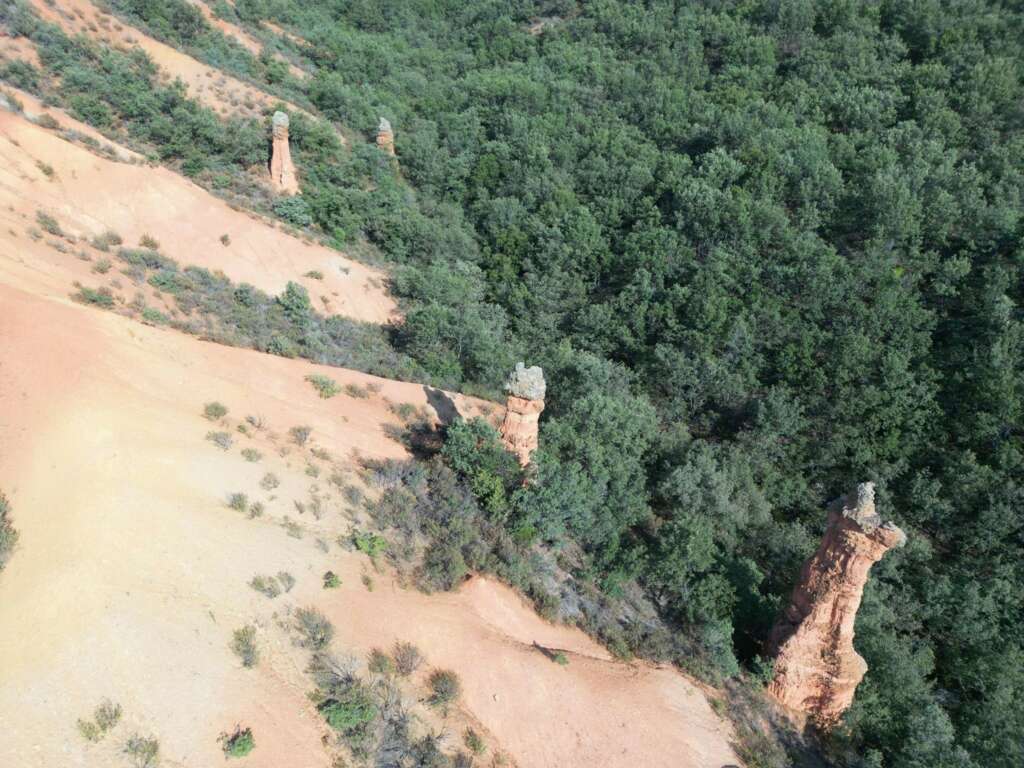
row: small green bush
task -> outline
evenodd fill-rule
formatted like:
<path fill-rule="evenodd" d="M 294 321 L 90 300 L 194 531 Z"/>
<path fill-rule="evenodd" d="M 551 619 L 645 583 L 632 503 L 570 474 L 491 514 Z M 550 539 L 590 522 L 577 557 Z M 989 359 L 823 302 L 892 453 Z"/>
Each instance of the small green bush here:
<path fill-rule="evenodd" d="M 142 311 L 142 318 L 145 323 L 152 325 L 166 325 L 170 323 L 170 317 L 156 309 L 148 307 L 145 307 Z"/>
<path fill-rule="evenodd" d="M 48 113 L 42 113 L 35 119 L 35 123 L 41 127 L 51 130 L 57 130 L 61 127 L 59 122 L 54 117 Z"/>
<path fill-rule="evenodd" d="M 94 305 L 106 309 L 113 308 L 115 303 L 114 298 L 109 288 L 103 287 L 94 290 L 84 286 L 79 286 L 79 290 L 70 297 L 75 301 L 84 304 Z"/>
<path fill-rule="evenodd" d="M 371 393 L 369 389 L 356 384 L 346 384 L 344 387 L 344 391 L 351 397 L 359 399 L 365 399 L 369 397 Z"/>
<path fill-rule="evenodd" d="M 299 228 L 310 226 L 314 222 L 309 206 L 301 196 L 292 196 L 277 199 L 273 205 L 274 213 L 287 222 Z"/>
<path fill-rule="evenodd" d="M 483 740 L 477 732 L 471 728 L 467 728 L 464 733 L 464 742 L 467 748 L 475 755 L 482 755 L 486 750 L 486 746 Z"/>
<path fill-rule="evenodd" d="M 52 216 L 41 210 L 37 210 L 36 215 L 36 221 L 43 230 L 52 235 L 63 237 L 64 233 L 57 220 Z"/>
<path fill-rule="evenodd" d="M 94 263 L 92 270 L 94 273 L 105 274 L 109 272 L 112 266 L 112 262 L 108 258 L 104 258 Z"/>
<path fill-rule="evenodd" d="M 287 535 L 293 538 L 300 539 L 303 537 L 303 529 L 300 524 L 286 516 L 283 520 L 281 524 L 286 531 Z"/>
<path fill-rule="evenodd" d="M 234 631 L 231 646 L 232 651 L 240 658 L 244 667 L 251 668 L 257 664 L 259 659 L 259 654 L 255 643 L 256 631 L 256 627 L 250 624 Z"/>
<path fill-rule="evenodd" d="M 258 501 L 250 504 L 248 512 L 248 516 L 251 520 L 262 516 L 265 510 L 263 503 Z"/>
<path fill-rule="evenodd" d="M 322 399 L 328 399 L 335 396 L 341 392 L 341 388 L 336 381 L 324 375 L 316 374 L 306 375 L 305 380 L 312 384 L 319 394 Z"/>
<path fill-rule="evenodd" d="M 390 676 L 394 674 L 396 669 L 395 663 L 390 656 L 380 649 L 375 648 L 371 650 L 368 660 L 368 669 L 373 673 L 386 676 Z"/>
<path fill-rule="evenodd" d="M 300 447 L 305 446 L 312 432 L 312 428 L 308 426 L 294 426 L 289 430 L 289 434 L 293 442 Z"/>
<path fill-rule="evenodd" d="M 231 242 L 230 236 L 226 233 L 221 235 L 220 242 L 225 246 L 229 246 Z"/>
<path fill-rule="evenodd" d="M 160 245 L 158 241 L 149 234 L 145 234 L 140 238 L 139 245 L 144 248 L 148 248 L 154 250 L 159 250 Z"/>
<path fill-rule="evenodd" d="M 299 645 L 312 650 L 321 650 L 327 647 L 333 638 L 335 630 L 331 622 L 319 611 L 315 607 L 297 609 L 295 627 L 300 635 Z"/>
<path fill-rule="evenodd" d="M 331 728 L 346 736 L 358 734 L 362 727 L 372 722 L 379 713 L 371 692 L 360 681 L 352 681 L 347 685 L 332 692 L 331 697 L 322 702 L 318 708 Z"/>
<path fill-rule="evenodd" d="M 221 738 L 223 750 L 227 758 L 234 758 L 243 757 L 249 754 L 254 748 L 255 744 L 252 732 L 250 728 L 243 729 L 239 726 L 232 735 L 222 734 Z"/>
<path fill-rule="evenodd" d="M 289 592 L 294 586 L 296 582 L 295 578 L 287 571 L 282 571 L 278 573 L 277 578 L 285 592 Z"/>
<path fill-rule="evenodd" d="M 455 671 L 437 669 L 430 676 L 428 682 L 431 692 L 428 701 L 432 706 L 441 707 L 446 707 L 456 701 L 461 694 L 461 683 Z"/>
<path fill-rule="evenodd" d="M 244 448 L 241 452 L 241 454 L 246 461 L 254 463 L 259 461 L 263 458 L 261 452 L 252 448 Z"/>
<path fill-rule="evenodd" d="M 91 243 L 94 247 L 101 251 L 106 252 L 113 246 L 121 245 L 123 241 L 120 235 L 110 229 L 98 235 L 93 237 Z"/>
<path fill-rule="evenodd" d="M 281 594 L 281 588 L 276 578 L 272 576 L 265 576 L 257 574 L 248 584 L 251 588 L 263 594 L 267 597 L 273 599 Z"/>
<path fill-rule="evenodd" d="M 88 720 L 78 719 L 76 725 L 80 735 L 88 741 L 94 743 L 101 741 L 104 735 L 101 731 L 98 725 L 93 722 Z"/>
<path fill-rule="evenodd" d="M 205 404 L 203 412 L 203 416 L 210 421 L 216 421 L 226 416 L 228 412 L 228 408 L 219 402 L 214 401 Z"/>
<path fill-rule="evenodd" d="M 153 768 L 157 765 L 159 758 L 159 741 L 155 738 L 147 738 L 137 734 L 129 738 L 123 751 L 132 757 L 135 768 Z"/>
<path fill-rule="evenodd" d="M 553 661 L 561 666 L 566 666 L 569 664 L 569 660 L 565 653 L 561 651 L 557 651 L 553 657 Z"/>
<path fill-rule="evenodd" d="M 14 528 L 10 518 L 10 504 L 7 496 L 0 491 L 0 571 L 2 571 L 14 550 L 18 540 L 18 532 Z"/>
<path fill-rule="evenodd" d="M 312 270 L 304 274 L 304 276 L 311 279 L 322 280 L 325 278 L 322 272 L 318 270 Z"/>
<path fill-rule="evenodd" d="M 122 709 L 120 705 L 108 699 L 104 699 L 97 707 L 94 713 L 94 717 L 96 724 L 101 731 L 105 733 L 115 727 L 120 720 L 122 715 Z"/>
<path fill-rule="evenodd" d="M 373 560 L 380 556 L 387 548 L 387 540 L 377 534 L 355 530 L 352 535 L 352 540 L 357 550 L 367 555 Z"/>
<path fill-rule="evenodd" d="M 423 657 L 418 647 L 411 643 L 397 640 L 392 650 L 392 655 L 397 673 L 404 677 L 409 677 L 420 667 L 423 661 Z"/>
<path fill-rule="evenodd" d="M 340 587 L 341 583 L 340 577 L 332 571 L 327 571 L 323 576 L 323 585 L 324 589 L 332 589 Z"/>
<path fill-rule="evenodd" d="M 267 472 L 260 481 L 260 486 L 263 490 L 268 491 L 274 490 L 279 486 L 280 482 L 277 476 L 271 472 Z"/>
<path fill-rule="evenodd" d="M 206 434 L 206 439 L 218 447 L 225 451 L 229 450 L 233 444 L 233 438 L 230 433 L 223 431 L 211 431 Z"/>
<path fill-rule="evenodd" d="M 248 511 L 249 507 L 249 503 L 247 495 L 245 493 L 237 492 L 231 494 L 228 499 L 228 506 L 237 511 L 244 513 Z"/>

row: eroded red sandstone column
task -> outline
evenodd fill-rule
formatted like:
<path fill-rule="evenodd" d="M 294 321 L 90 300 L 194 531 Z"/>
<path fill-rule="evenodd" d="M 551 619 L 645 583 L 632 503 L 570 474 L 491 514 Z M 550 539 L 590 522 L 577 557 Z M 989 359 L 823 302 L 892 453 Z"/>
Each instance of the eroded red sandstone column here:
<path fill-rule="evenodd" d="M 294 166 L 290 155 L 289 138 L 289 116 L 285 113 L 277 110 L 272 117 L 273 140 L 270 170 L 273 183 L 276 188 L 282 192 L 289 194 L 295 194 L 299 192 L 299 186 Z"/>
<path fill-rule="evenodd" d="M 776 654 L 773 680 L 768 689 L 784 706 L 810 714 L 820 727 L 831 728 L 852 702 L 855 690 L 867 670 L 866 662 L 853 648 L 854 623 L 870 568 L 891 548 L 902 546 L 906 540 L 905 534 L 891 522 L 883 522 L 875 509 L 873 483 L 862 483 L 849 494 L 833 502 L 829 508 L 827 529 L 817 551 L 805 564 L 784 615 L 775 626 L 770 643 Z"/>
<path fill-rule="evenodd" d="M 379 123 L 376 138 L 377 146 L 393 158 L 396 154 L 394 144 L 394 134 L 390 122 L 385 118 L 381 117 Z"/>
<path fill-rule="evenodd" d="M 516 455 L 522 467 L 529 465 L 533 453 L 538 446 L 539 428 L 539 417 L 544 408 L 544 399 L 546 387 L 542 369 L 536 366 L 527 369 L 521 361 L 516 366 L 506 386 L 508 394 L 505 416 L 500 429 L 503 442 L 509 451 Z"/>

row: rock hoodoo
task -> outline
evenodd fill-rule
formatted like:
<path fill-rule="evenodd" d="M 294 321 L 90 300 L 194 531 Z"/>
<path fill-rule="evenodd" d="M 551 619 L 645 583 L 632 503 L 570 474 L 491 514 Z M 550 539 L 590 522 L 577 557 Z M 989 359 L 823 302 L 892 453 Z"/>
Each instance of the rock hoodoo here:
<path fill-rule="evenodd" d="M 390 123 L 386 118 L 381 117 L 379 123 L 376 138 L 377 146 L 391 156 L 395 157 L 394 134 Z"/>
<path fill-rule="evenodd" d="M 273 183 L 278 190 L 288 194 L 296 194 L 300 191 L 294 166 L 290 155 L 289 138 L 289 116 L 285 113 L 277 110 L 272 117 L 273 140 L 270 170 Z"/>
<path fill-rule="evenodd" d="M 875 509 L 873 483 L 861 483 L 851 493 L 830 504 L 826 532 L 816 552 L 805 564 L 785 612 L 774 628 L 770 643 L 775 655 L 775 672 L 768 689 L 784 706 L 810 714 L 821 728 L 832 727 L 852 702 L 855 690 L 867 670 L 866 663 L 853 647 L 854 623 L 870 568 L 891 548 L 901 546 L 907 541 L 903 531 L 890 522 L 883 522 Z"/>
<path fill-rule="evenodd" d="M 538 445 L 539 417 L 544 408 L 546 385 L 542 369 L 536 366 L 528 368 L 521 361 L 516 366 L 505 387 L 508 393 L 505 416 L 500 429 L 503 442 L 508 449 L 518 457 L 521 466 L 525 467 L 530 463 L 531 457 Z"/>

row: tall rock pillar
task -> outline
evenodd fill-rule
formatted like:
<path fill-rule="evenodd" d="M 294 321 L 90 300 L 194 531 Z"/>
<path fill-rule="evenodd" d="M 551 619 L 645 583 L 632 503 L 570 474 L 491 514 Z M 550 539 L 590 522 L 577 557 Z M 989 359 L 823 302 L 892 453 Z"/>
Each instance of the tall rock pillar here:
<path fill-rule="evenodd" d="M 379 148 L 386 152 L 389 156 L 394 157 L 396 154 L 394 144 L 394 134 L 390 123 L 386 118 L 381 117 L 379 123 L 376 138 L 376 143 Z"/>
<path fill-rule="evenodd" d="M 505 416 L 500 429 L 502 440 L 507 449 L 516 455 L 521 466 L 526 467 L 530 462 L 532 454 L 538 446 L 539 424 L 539 417 L 544 408 L 544 397 L 547 389 L 542 369 L 536 366 L 527 369 L 521 361 L 512 373 L 506 386 L 508 393 Z"/>
<path fill-rule="evenodd" d="M 299 192 L 299 186 L 294 166 L 290 155 L 289 138 L 289 116 L 285 113 L 277 110 L 272 117 L 273 140 L 270 170 L 273 184 L 279 190 L 287 194 L 295 194 Z"/>
<path fill-rule="evenodd" d="M 891 548 L 901 546 L 907 541 L 903 531 L 890 522 L 883 522 L 875 509 L 873 483 L 861 483 L 850 493 L 830 504 L 826 532 L 816 552 L 805 564 L 785 612 L 774 628 L 770 643 L 776 655 L 773 679 L 768 689 L 784 706 L 807 713 L 823 728 L 831 728 L 852 702 L 855 690 L 867 670 L 866 662 L 853 648 L 854 623 L 870 568 Z"/>

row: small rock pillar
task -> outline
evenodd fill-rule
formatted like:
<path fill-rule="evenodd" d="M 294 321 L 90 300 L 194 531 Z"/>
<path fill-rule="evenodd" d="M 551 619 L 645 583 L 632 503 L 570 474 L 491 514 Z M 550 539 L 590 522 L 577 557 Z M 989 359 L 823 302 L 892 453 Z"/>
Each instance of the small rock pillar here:
<path fill-rule="evenodd" d="M 547 389 L 542 369 L 536 366 L 527 369 L 521 361 L 512 373 L 506 386 L 508 393 L 505 416 L 500 429 L 502 440 L 507 449 L 516 455 L 521 466 L 526 467 L 530 462 L 533 453 L 538 446 L 539 432 L 539 417 L 544 408 L 544 397 Z"/>
<path fill-rule="evenodd" d="M 853 701 L 855 689 L 867 671 L 867 664 L 853 647 L 854 623 L 871 566 L 891 548 L 903 546 L 907 538 L 903 531 L 890 522 L 883 522 L 875 509 L 873 483 L 861 483 L 852 492 L 830 504 L 826 532 L 815 554 L 807 561 L 783 615 L 773 629 L 770 644 L 775 656 L 774 676 L 768 690 L 783 706 L 809 714 L 820 727 L 827 729 L 833 726 Z"/>
<path fill-rule="evenodd" d="M 277 110 L 272 117 L 273 141 L 270 169 L 273 184 L 280 191 L 286 194 L 296 194 L 300 191 L 297 177 L 290 153 L 289 140 L 289 116 L 285 113 Z"/>
<path fill-rule="evenodd" d="M 376 138 L 376 145 L 393 158 L 396 154 L 394 144 L 394 134 L 390 123 L 386 118 L 381 117 L 379 123 Z"/>

